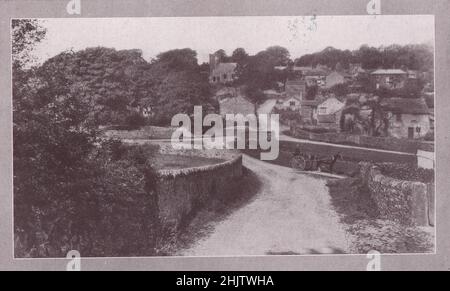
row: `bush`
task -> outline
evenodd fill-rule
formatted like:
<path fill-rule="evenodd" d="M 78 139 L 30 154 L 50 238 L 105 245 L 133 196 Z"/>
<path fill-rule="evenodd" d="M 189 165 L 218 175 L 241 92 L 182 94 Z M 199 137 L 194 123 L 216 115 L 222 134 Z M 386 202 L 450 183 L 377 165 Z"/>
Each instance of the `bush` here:
<path fill-rule="evenodd" d="M 130 129 L 128 130 L 138 129 L 143 126 L 146 125 L 146 119 L 138 113 L 134 113 L 126 117 L 125 122 L 125 126 L 126 126 Z"/>
<path fill-rule="evenodd" d="M 425 183 L 433 183 L 435 178 L 435 172 L 433 169 L 429 169 L 415 168 L 408 164 L 386 163 L 378 164 L 383 174 L 390 177 L 401 180 L 414 181 Z"/>
<path fill-rule="evenodd" d="M 424 140 L 427 141 L 435 141 L 435 135 L 434 130 L 431 130 L 425 135 Z"/>
<path fill-rule="evenodd" d="M 164 245 L 165 238 L 161 236 L 161 225 L 159 220 L 155 189 L 157 175 L 150 164 L 153 147 L 126 147 L 115 141 L 107 141 L 99 148 L 70 175 L 60 178 L 53 176 L 36 182 L 38 187 L 25 194 L 15 191 L 14 217 L 15 221 L 15 257 L 65 257 L 69 250 L 78 250 L 84 257 L 123 256 L 149 256 L 159 254 Z M 15 181 L 15 187 L 26 186 L 23 182 L 24 176 L 20 173 L 20 179 Z"/>

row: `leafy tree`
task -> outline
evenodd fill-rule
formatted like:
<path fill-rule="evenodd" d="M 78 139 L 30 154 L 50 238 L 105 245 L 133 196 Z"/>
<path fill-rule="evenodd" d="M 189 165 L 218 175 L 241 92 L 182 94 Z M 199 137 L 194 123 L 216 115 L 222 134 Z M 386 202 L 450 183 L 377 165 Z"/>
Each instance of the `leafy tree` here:
<path fill-rule="evenodd" d="M 350 92 L 349 88 L 347 84 L 337 84 L 327 90 L 327 92 L 335 94 L 337 96 L 345 96 L 350 93 Z"/>
<path fill-rule="evenodd" d="M 420 45 L 407 45 L 403 46 L 397 45 L 393 45 L 375 48 L 367 45 L 363 45 L 358 49 L 353 51 L 336 49 L 331 46 L 317 53 L 305 55 L 294 61 L 297 66 L 316 66 L 320 64 L 326 65 L 331 68 L 335 68 L 339 62 L 344 69 L 348 69 L 350 63 L 361 63 L 363 68 L 371 70 L 381 68 L 400 68 L 404 67 L 413 70 L 428 71 L 433 69 L 433 49 L 426 45 L 418 44 Z"/>
<path fill-rule="evenodd" d="M 267 48 L 267 49 L 247 58 L 248 61 L 242 64 L 238 64 L 237 72 L 238 78 L 235 85 L 244 85 L 254 100 L 259 100 L 256 102 L 260 102 L 263 95 L 259 93 L 263 90 L 277 88 L 277 82 L 285 82 L 292 73 L 287 70 L 281 71 L 275 69 L 276 66 L 288 66 L 291 62 L 289 58 L 289 51 L 283 47 L 275 46 Z"/>
<path fill-rule="evenodd" d="M 154 198 L 154 173 L 148 161 L 120 157 L 109 153 L 107 144 L 98 138 L 95 124 L 89 121 L 92 107 L 91 99 L 96 100 L 92 92 L 99 93 L 104 82 L 113 82 L 117 76 L 129 76 L 134 73 L 122 67 L 123 72 L 105 69 L 96 60 L 122 62 L 121 56 L 116 54 L 106 54 L 101 50 L 89 50 L 80 58 L 73 58 L 74 53 L 64 53 L 38 67 L 29 66 L 32 49 L 44 36 L 39 22 L 32 21 L 33 25 L 29 26 L 29 20 L 13 21 L 13 56 L 13 132 L 14 162 L 14 213 L 15 253 L 17 257 L 65 257 L 68 251 L 75 249 L 80 251 L 84 256 L 153 255 L 157 253 L 158 218 Z M 109 74 L 108 78 L 103 76 L 104 71 Z M 84 73 L 91 78 L 84 79 Z M 23 26 L 27 28 L 24 34 Z"/>
<path fill-rule="evenodd" d="M 147 72 L 153 81 L 151 98 L 147 98 L 145 101 L 152 105 L 155 113 L 152 122 L 162 125 L 169 125 L 171 121 L 172 116 L 179 113 L 191 114 L 195 105 L 201 105 L 206 109 L 212 111 L 217 106 L 211 98 L 210 89 L 207 76 L 202 73 L 202 69 L 198 64 L 196 52 L 190 49 L 169 51 L 161 54 L 153 61 Z"/>
<path fill-rule="evenodd" d="M 228 62 L 229 60 L 229 58 L 225 51 L 226 50 L 221 49 L 217 51 L 213 54 L 218 58 L 219 62 L 224 63 Z"/>
<path fill-rule="evenodd" d="M 13 19 L 11 23 L 12 23 L 12 40 L 13 44 L 12 49 L 12 56 L 13 62 L 15 66 L 25 66 L 30 64 L 34 59 L 30 54 L 36 44 L 40 42 L 43 38 L 44 39 L 47 31 L 41 24 L 38 20 L 32 19 Z"/>
<path fill-rule="evenodd" d="M 246 64 L 248 61 L 249 56 L 247 52 L 246 52 L 244 48 L 238 48 L 232 52 L 231 61 L 240 64 Z"/>

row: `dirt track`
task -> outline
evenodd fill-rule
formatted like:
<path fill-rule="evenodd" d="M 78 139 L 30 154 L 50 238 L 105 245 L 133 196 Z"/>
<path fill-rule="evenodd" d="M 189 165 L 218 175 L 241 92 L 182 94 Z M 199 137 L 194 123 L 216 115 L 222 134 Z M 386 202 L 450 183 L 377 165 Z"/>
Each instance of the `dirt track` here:
<path fill-rule="evenodd" d="M 210 234 L 196 242 L 188 249 L 181 251 L 179 255 L 190 256 L 223 256 L 246 255 L 266 255 L 313 254 L 344 253 L 348 252 L 348 244 L 346 233 L 339 221 L 336 213 L 332 208 L 325 179 L 309 176 L 288 168 L 262 162 L 244 155 L 244 165 L 256 174 L 263 184 L 253 201 L 234 212 L 224 220 L 217 223 Z"/>

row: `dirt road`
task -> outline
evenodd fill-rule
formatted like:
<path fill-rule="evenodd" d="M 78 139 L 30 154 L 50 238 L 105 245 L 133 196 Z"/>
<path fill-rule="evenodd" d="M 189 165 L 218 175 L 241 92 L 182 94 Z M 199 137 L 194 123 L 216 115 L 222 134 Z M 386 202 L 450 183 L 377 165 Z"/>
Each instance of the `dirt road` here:
<path fill-rule="evenodd" d="M 225 219 L 214 225 L 213 230 L 207 237 L 201 239 L 188 249 L 181 251 L 179 255 L 190 256 L 223 256 L 246 255 L 278 255 L 343 253 L 348 252 L 348 243 L 346 235 L 331 204 L 325 179 L 309 176 L 288 168 L 266 163 L 244 155 L 244 165 L 256 174 L 262 182 L 261 190 L 250 203 L 237 210 Z"/>

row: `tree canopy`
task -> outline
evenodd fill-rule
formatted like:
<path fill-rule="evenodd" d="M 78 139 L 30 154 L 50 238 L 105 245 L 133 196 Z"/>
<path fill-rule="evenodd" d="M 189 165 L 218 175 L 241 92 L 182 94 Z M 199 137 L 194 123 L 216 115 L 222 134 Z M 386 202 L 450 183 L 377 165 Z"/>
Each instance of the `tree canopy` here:
<path fill-rule="evenodd" d="M 339 67 L 348 68 L 351 63 L 360 63 L 364 69 L 393 68 L 400 68 L 404 67 L 411 70 L 415 70 L 428 71 L 433 69 L 433 49 L 427 45 L 421 44 L 415 44 L 413 45 L 394 45 L 379 47 L 370 47 L 367 45 L 363 45 L 358 49 L 353 51 L 347 50 L 341 50 L 331 47 L 329 47 L 319 52 L 305 55 L 295 60 L 295 64 L 299 66 L 316 66 L 320 64 L 325 65 L 331 68 L 336 68 L 336 65 L 340 63 Z"/>

